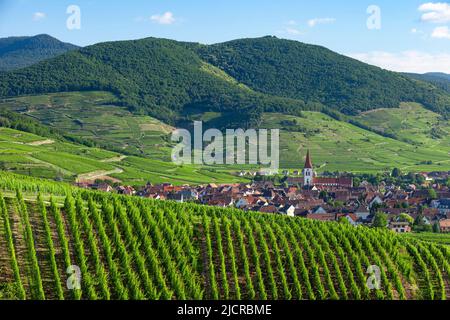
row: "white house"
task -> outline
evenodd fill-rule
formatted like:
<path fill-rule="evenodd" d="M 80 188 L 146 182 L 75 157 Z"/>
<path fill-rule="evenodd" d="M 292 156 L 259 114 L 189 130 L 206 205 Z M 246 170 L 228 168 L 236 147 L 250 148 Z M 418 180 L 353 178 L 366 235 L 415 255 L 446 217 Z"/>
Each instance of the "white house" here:
<path fill-rule="evenodd" d="M 287 216 L 294 217 L 295 215 L 295 210 L 296 208 L 294 206 L 290 205 L 291 206 L 286 206 L 280 209 L 279 212 L 282 214 L 286 214 Z"/>
<path fill-rule="evenodd" d="M 383 201 L 378 195 L 376 196 L 375 196 L 369 204 L 369 208 L 371 208 L 375 205 L 380 205 L 384 202 Z"/>

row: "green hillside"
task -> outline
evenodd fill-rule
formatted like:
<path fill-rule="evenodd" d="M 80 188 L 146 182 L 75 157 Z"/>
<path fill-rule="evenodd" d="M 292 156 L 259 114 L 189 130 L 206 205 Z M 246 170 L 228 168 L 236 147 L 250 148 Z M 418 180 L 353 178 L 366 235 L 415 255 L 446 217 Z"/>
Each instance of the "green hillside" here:
<path fill-rule="evenodd" d="M 76 175 L 99 170 L 113 170 L 113 165 L 101 162 L 101 160 L 114 157 L 116 154 L 112 152 L 66 143 L 11 129 L 5 128 L 0 128 L 0 160 L 3 170 L 9 170 L 14 172 L 37 176 L 41 177 L 54 178 L 74 179 Z"/>
<path fill-rule="evenodd" d="M 378 131 L 395 136 L 399 139 L 413 143 L 422 147 L 439 149 L 443 151 L 450 151 L 450 121 L 445 119 L 440 115 L 423 108 L 421 105 L 413 103 L 402 103 L 400 108 L 384 109 L 375 110 L 363 113 L 355 118 L 360 122 Z"/>
<path fill-rule="evenodd" d="M 142 186 L 148 182 L 157 183 L 170 182 L 176 184 L 229 183 L 239 181 L 247 181 L 230 175 L 230 170 L 236 172 L 237 168 L 215 167 L 176 166 L 170 162 L 132 156 L 125 156 L 118 153 L 57 140 L 50 139 L 21 131 L 7 128 L 0 128 L 0 169 L 5 171 L 52 179 L 59 179 L 72 182 L 77 181 L 93 181 L 97 179 L 105 179 L 126 184 Z"/>
<path fill-rule="evenodd" d="M 244 39 L 210 46 L 153 38 L 138 40 L 101 43 L 68 53 L 21 70 L 0 74 L 0 97 L 72 91 L 104 90 L 116 94 L 120 105 L 127 106 L 132 113 L 147 114 L 171 124 L 185 120 L 190 110 L 230 112 L 227 126 L 241 126 L 258 125 L 262 111 L 298 114 L 299 110 L 313 110 L 332 109 L 351 114 L 382 107 L 397 107 L 403 101 L 420 102 L 428 108 L 440 113 L 448 112 L 450 96 L 430 84 L 411 79 L 397 73 L 386 71 L 337 54 L 325 48 L 269 37 L 254 39 Z"/>
<path fill-rule="evenodd" d="M 393 167 L 401 168 L 406 171 L 442 171 L 450 169 L 450 146 L 447 135 L 441 140 L 430 140 L 434 143 L 419 146 L 385 137 L 343 121 L 338 121 L 326 115 L 316 112 L 302 112 L 302 117 L 297 117 L 286 115 L 270 113 L 264 113 L 261 127 L 272 128 L 281 128 L 280 141 L 280 155 L 282 167 L 302 169 L 303 160 L 306 155 L 306 150 L 310 149 L 313 156 L 314 165 L 318 171 L 341 171 L 361 172 L 390 171 Z"/>
<path fill-rule="evenodd" d="M 0 38 L 0 71 L 8 71 L 23 68 L 31 65 L 43 60 L 51 58 L 69 51 L 77 49 L 79 47 L 68 43 L 64 43 L 54 38 L 47 35 L 39 35 L 31 37 L 16 37 Z"/>
<path fill-rule="evenodd" d="M 41 122 L 42 124 L 72 137 L 77 137 L 108 149 L 136 156 L 148 156 L 154 159 L 169 161 L 171 152 L 170 135 L 173 128 L 149 116 L 135 115 L 129 112 L 126 108 L 117 106 L 118 100 L 112 93 L 90 91 L 88 92 L 75 92 L 22 97 L 6 100 L 0 104 L 0 109 L 11 110 Z"/>
<path fill-rule="evenodd" d="M 446 116 L 450 103 L 449 96 L 431 84 L 364 64 L 321 47 L 269 37 L 254 39 L 244 39 L 210 46 L 152 38 L 139 40 L 102 43 L 70 52 L 17 71 L 0 73 L 0 126 L 28 132 L 39 136 L 38 140 L 56 140 L 56 144 L 20 147 L 27 149 L 12 153 L 37 153 L 31 163 L 28 157 L 9 158 L 3 162 L 8 170 L 48 177 L 63 176 L 65 180 L 75 179 L 78 175 L 98 171 L 107 172 L 116 179 L 134 184 L 171 179 L 178 173 L 175 183 L 204 182 L 211 176 L 218 181 L 237 181 L 228 173 L 243 170 L 237 167 L 175 167 L 169 163 L 171 150 L 170 133 L 172 127 L 190 127 L 194 120 L 205 120 L 205 127 L 224 128 L 239 127 L 281 128 L 281 167 L 300 169 L 306 149 L 312 149 L 318 171 L 385 171 L 397 167 L 410 171 L 449 170 L 449 123 Z M 62 151 L 91 161 L 90 150 L 100 150 L 117 158 L 111 170 L 111 163 L 92 164 L 86 172 L 70 166 L 75 160 L 59 164 L 56 154 Z M 67 146 L 76 143 L 84 144 L 73 148 L 73 153 Z"/>
<path fill-rule="evenodd" d="M 431 110 L 443 113 L 450 112 L 450 103 L 449 96 L 431 85 L 418 81 L 413 80 L 398 73 L 387 71 L 335 53 L 323 47 L 305 44 L 297 41 L 279 39 L 275 37 L 264 37 L 253 39 L 241 39 L 209 46 L 198 46 L 197 50 L 202 58 L 223 70 L 240 82 L 257 91 L 295 99 L 302 99 L 308 102 L 319 102 L 330 108 L 339 110 L 347 114 L 354 114 L 368 110 L 387 107 L 398 107 L 401 101 L 413 101 L 421 103 Z"/>
<path fill-rule="evenodd" d="M 37 64 L 25 69 L 0 75 L 0 96 L 8 96 L 82 90 L 105 90 L 115 93 L 119 98 L 120 104 L 128 107 L 132 112 L 148 114 L 170 123 L 176 121 L 184 107 L 196 107 L 205 110 L 239 110 L 244 117 L 236 117 L 229 122 L 234 120 L 243 125 L 250 121 L 260 108 L 271 108 L 281 110 L 288 108 L 295 108 L 302 105 L 302 101 L 269 96 L 254 92 L 232 81 L 220 71 L 201 60 L 196 53 L 188 49 L 185 44 L 170 40 L 148 38 L 143 40 L 103 43 L 84 48 Z"/>
<path fill-rule="evenodd" d="M 450 93 L 450 76 L 449 74 L 441 73 L 431 73 L 419 74 L 407 73 L 405 75 L 411 78 L 419 80 L 428 82 L 445 91 Z"/>
<path fill-rule="evenodd" d="M 2 174 L 0 178 L 0 277 L 0 299 L 69 300 L 126 299 L 137 300 L 245 299 L 294 300 L 396 300 L 413 299 L 444 300 L 449 298 L 450 250 L 447 246 L 400 236 L 386 230 L 294 218 L 187 204 L 119 196 L 74 189 L 65 185 Z M 70 275 L 65 270 L 72 265 L 79 266 L 81 273 L 79 288 L 70 289 L 66 284 Z M 368 267 L 374 265 L 379 268 L 379 282 L 370 287 Z"/>
<path fill-rule="evenodd" d="M 261 113 L 260 128 L 281 128 L 280 143 L 281 168 L 301 169 L 307 148 L 312 150 L 317 171 L 336 171 L 369 172 L 389 171 L 396 167 L 409 171 L 417 171 L 450 170 L 450 157 L 449 122 L 442 120 L 441 116 L 414 103 L 403 103 L 400 108 L 381 109 L 363 113 L 357 117 L 347 117 L 380 134 L 367 130 L 344 121 L 339 121 L 323 113 L 303 111 L 300 116 L 293 116 L 276 113 Z M 154 160 L 169 162 L 172 148 L 170 141 L 171 127 L 151 117 L 131 114 L 126 108 L 118 106 L 115 96 L 106 92 L 73 92 L 34 96 L 29 96 L 7 99 L 0 103 L 0 110 L 5 109 L 19 112 L 23 117 L 40 121 L 44 127 L 63 132 L 70 136 L 94 142 L 99 146 L 130 157 L 119 162 L 119 166 L 128 165 L 122 173 L 112 175 L 120 180 L 133 181 L 138 184 L 145 183 L 145 178 L 162 180 L 173 176 L 163 170 L 154 172 Z M 211 112 L 190 112 L 189 121 L 202 120 L 205 127 L 222 128 L 226 123 L 229 113 Z M 244 168 L 215 167 L 218 171 L 235 172 Z M 219 180 L 235 181 L 232 176 L 223 176 Z M 184 174 L 182 180 L 193 180 Z M 151 178 L 149 170 L 157 174 Z M 167 170 L 175 167 L 169 164 Z"/>

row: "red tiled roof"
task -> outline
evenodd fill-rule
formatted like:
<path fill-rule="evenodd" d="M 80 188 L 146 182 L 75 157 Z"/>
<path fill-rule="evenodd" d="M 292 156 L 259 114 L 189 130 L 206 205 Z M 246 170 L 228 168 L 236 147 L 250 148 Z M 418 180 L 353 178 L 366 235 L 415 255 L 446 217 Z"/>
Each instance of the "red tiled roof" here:
<path fill-rule="evenodd" d="M 446 220 L 442 220 L 438 223 L 440 223 L 440 227 L 449 228 L 450 228 L 450 219 L 444 219 Z"/>
<path fill-rule="evenodd" d="M 423 211 L 423 215 L 426 216 L 432 217 L 435 216 L 439 214 L 439 210 L 436 208 L 424 208 Z"/>
<path fill-rule="evenodd" d="M 313 179 L 313 184 L 316 185 L 339 185 L 341 186 L 346 185 L 351 186 L 352 184 L 352 179 L 350 178 L 341 177 L 339 178 L 329 178 L 317 177 Z"/>
<path fill-rule="evenodd" d="M 336 220 L 336 216 L 333 212 L 332 214 L 308 214 L 307 213 L 306 218 L 315 220 L 328 221 L 334 221 Z"/>
<path fill-rule="evenodd" d="M 352 220 L 356 222 L 358 220 L 358 216 L 357 218 L 356 214 L 352 213 L 338 213 L 336 216 L 336 218 L 344 217 L 348 217 L 347 216 L 351 218 Z"/>
<path fill-rule="evenodd" d="M 263 213 L 273 213 L 277 212 L 277 210 L 275 206 L 271 205 L 267 206 L 265 206 L 261 207 L 259 211 Z"/>

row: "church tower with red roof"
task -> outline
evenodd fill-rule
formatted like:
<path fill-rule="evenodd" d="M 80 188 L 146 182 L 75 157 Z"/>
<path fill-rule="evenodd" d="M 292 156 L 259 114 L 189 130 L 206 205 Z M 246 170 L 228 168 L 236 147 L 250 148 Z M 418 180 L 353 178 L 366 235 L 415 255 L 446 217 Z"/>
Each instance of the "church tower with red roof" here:
<path fill-rule="evenodd" d="M 309 149 L 307 152 L 304 168 L 303 170 L 304 184 L 304 185 L 309 186 L 313 185 L 314 173 L 312 164 Z"/>

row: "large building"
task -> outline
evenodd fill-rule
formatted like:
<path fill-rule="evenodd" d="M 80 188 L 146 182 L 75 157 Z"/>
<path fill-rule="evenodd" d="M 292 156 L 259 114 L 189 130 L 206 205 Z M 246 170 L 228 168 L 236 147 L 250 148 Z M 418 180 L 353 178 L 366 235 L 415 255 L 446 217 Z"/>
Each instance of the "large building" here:
<path fill-rule="evenodd" d="M 314 171 L 313 166 L 311 159 L 310 151 L 308 149 L 303 170 L 303 178 L 288 178 L 287 182 L 291 185 L 301 185 L 310 187 L 314 186 L 319 187 L 346 187 L 348 188 L 353 187 L 353 179 L 350 177 L 341 177 L 335 178 L 321 177 L 317 177 Z"/>

